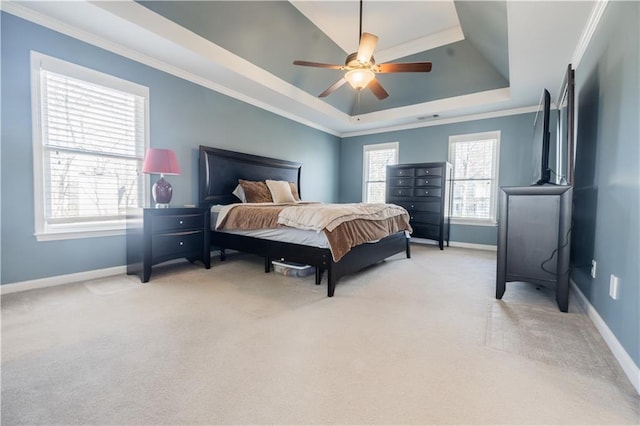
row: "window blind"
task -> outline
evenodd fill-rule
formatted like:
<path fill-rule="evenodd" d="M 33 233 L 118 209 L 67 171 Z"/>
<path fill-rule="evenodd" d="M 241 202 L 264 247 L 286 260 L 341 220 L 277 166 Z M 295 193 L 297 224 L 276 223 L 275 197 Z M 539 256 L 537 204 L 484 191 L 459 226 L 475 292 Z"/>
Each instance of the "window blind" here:
<path fill-rule="evenodd" d="M 375 148 L 375 146 L 365 146 L 365 162 L 366 166 L 365 187 L 365 202 L 370 203 L 384 203 L 386 196 L 386 166 L 396 164 L 398 151 L 397 147 L 389 148 Z"/>
<path fill-rule="evenodd" d="M 145 97 L 88 82 L 42 69 L 40 75 L 43 144 L 45 220 L 49 224 L 110 220 L 124 217 L 127 208 L 141 205 L 143 196 L 141 169 L 145 145 Z"/>
<path fill-rule="evenodd" d="M 485 219 L 492 219 L 494 184 L 494 162 L 497 139 L 482 139 L 471 141 L 457 141 L 451 143 L 450 156 L 454 171 L 452 216 L 460 218 Z"/>

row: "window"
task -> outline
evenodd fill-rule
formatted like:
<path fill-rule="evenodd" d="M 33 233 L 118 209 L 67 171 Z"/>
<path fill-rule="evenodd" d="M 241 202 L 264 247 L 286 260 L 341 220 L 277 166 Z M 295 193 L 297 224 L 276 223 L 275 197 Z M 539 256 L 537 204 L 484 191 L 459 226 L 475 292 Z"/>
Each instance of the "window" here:
<path fill-rule="evenodd" d="M 47 240 L 109 235 L 123 232 L 126 208 L 142 206 L 146 191 L 140 171 L 148 139 L 148 88 L 44 55 L 31 52 L 33 123 L 35 218 L 36 237 L 40 240 Z"/>
<path fill-rule="evenodd" d="M 500 135 L 499 131 L 483 133 L 451 136 L 449 140 L 449 160 L 453 166 L 453 189 L 452 220 L 456 223 L 482 225 L 496 225 L 496 215 L 498 171 L 498 158 Z"/>
<path fill-rule="evenodd" d="M 367 203 L 384 203 L 386 196 L 386 166 L 389 165 L 397 164 L 399 145 L 397 141 L 391 143 L 387 143 L 363 146 L 363 200 Z"/>

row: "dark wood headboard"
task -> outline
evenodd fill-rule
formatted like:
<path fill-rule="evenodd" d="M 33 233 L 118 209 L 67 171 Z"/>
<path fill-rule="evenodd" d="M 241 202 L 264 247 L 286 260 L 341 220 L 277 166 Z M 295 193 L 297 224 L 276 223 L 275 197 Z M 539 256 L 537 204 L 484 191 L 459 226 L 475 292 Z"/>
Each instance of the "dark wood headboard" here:
<path fill-rule="evenodd" d="M 300 171 L 302 164 L 294 162 L 203 146 L 199 146 L 199 205 L 205 207 L 217 204 L 227 204 L 240 202 L 232 193 L 238 183 L 238 179 L 257 181 L 265 181 L 266 179 L 283 180 L 296 183 L 299 192 Z"/>

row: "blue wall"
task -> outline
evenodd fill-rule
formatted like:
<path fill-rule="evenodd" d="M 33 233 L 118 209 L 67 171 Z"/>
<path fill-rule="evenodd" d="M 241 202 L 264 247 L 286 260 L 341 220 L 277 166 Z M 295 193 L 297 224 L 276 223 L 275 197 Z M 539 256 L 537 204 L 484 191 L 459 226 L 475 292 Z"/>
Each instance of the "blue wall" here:
<path fill-rule="evenodd" d="M 3 284 L 117 266 L 125 264 L 125 238 L 121 236 L 42 242 L 37 242 L 34 236 L 31 101 L 29 51 L 33 50 L 138 83 L 150 88 L 150 145 L 175 149 L 183 174 L 169 178 L 174 188 L 173 205 L 196 204 L 198 199 L 197 174 L 197 152 L 199 144 L 302 162 L 301 190 L 304 198 L 329 202 L 338 200 L 339 138 L 307 127 L 157 70 L 39 26 L 6 13 L 2 13 L 1 31 L 2 53 L 2 192 L 2 259 L 0 280 Z"/>
<path fill-rule="evenodd" d="M 340 202 L 357 202 L 362 201 L 363 145 L 399 141 L 399 163 L 410 163 L 440 161 L 447 161 L 449 136 L 454 135 L 501 130 L 499 177 L 499 186 L 510 186 L 529 185 L 533 180 L 533 167 L 531 158 L 534 114 L 530 113 L 490 119 L 471 121 L 354 137 L 344 138 L 342 142 L 340 161 Z M 493 226 L 481 226 L 451 225 L 451 241 L 490 245 L 496 245 L 497 228 Z"/>
<path fill-rule="evenodd" d="M 598 28 L 576 72 L 577 136 L 574 205 L 574 224 L 572 244 L 572 278 L 637 365 L 640 365 L 640 238 L 640 131 L 639 127 L 640 107 L 640 2 L 609 2 Z M 609 298 L 609 274 L 616 274 L 620 280 L 619 301 Z M 591 279 L 590 272 L 592 258 L 597 261 L 597 278 Z"/>

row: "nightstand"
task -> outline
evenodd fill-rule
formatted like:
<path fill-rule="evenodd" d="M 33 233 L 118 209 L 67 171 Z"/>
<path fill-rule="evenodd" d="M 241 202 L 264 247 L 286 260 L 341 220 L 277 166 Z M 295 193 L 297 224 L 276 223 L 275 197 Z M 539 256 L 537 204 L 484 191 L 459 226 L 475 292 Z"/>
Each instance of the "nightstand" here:
<path fill-rule="evenodd" d="M 184 257 L 191 262 L 198 260 L 202 261 L 206 269 L 210 269 L 210 221 L 209 210 L 205 208 L 143 208 L 130 210 L 127 215 L 127 274 L 137 274 L 143 283 L 148 282 L 153 265 L 170 260 Z"/>

